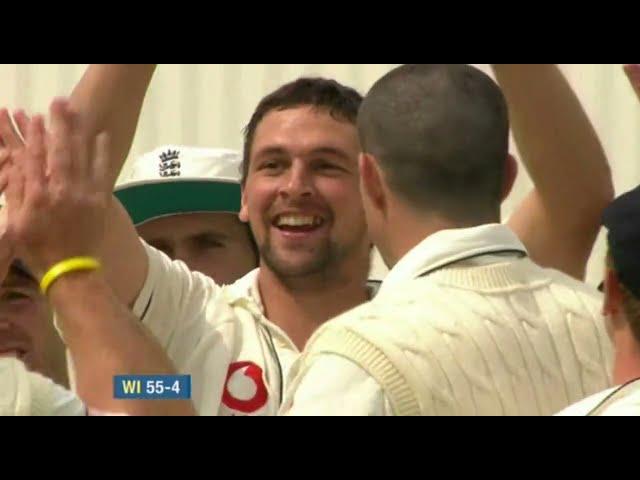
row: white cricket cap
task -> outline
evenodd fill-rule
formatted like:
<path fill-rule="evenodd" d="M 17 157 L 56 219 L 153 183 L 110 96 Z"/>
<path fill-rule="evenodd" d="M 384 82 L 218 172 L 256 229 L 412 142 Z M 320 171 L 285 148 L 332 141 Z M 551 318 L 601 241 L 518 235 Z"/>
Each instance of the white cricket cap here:
<path fill-rule="evenodd" d="M 143 155 L 135 160 L 129 177 L 115 189 L 115 194 L 128 212 L 135 224 L 139 225 L 154 219 L 175 215 L 193 213 L 229 213 L 236 214 L 240 211 L 241 195 L 241 154 L 235 150 L 188 147 L 184 146 L 169 145 L 163 146 Z"/>

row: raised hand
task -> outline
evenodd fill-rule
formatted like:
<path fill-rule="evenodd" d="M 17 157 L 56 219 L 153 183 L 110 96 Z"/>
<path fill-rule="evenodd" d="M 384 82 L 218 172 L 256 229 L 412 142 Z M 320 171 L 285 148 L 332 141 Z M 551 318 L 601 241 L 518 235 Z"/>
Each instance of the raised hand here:
<path fill-rule="evenodd" d="M 111 187 L 107 176 L 108 150 L 106 134 L 91 138 L 82 128 L 81 122 L 76 122 L 65 99 L 57 99 L 52 103 L 50 111 L 51 124 L 48 133 L 45 129 L 43 116 L 36 116 L 22 125 L 26 129 L 23 148 L 12 150 L 6 197 L 9 208 L 8 215 L 8 232 L 19 254 L 38 277 L 42 276 L 49 268 L 60 261 L 77 256 L 99 256 L 100 247 L 104 232 L 105 215 L 111 198 Z"/>

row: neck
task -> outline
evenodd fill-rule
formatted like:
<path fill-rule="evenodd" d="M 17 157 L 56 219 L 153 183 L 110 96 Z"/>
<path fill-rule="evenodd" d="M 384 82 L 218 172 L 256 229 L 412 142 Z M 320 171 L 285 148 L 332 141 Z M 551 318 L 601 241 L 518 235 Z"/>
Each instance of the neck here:
<path fill-rule="evenodd" d="M 267 318 L 284 330 L 298 348 L 302 350 L 310 337 L 321 324 L 369 300 L 366 284 L 369 267 L 368 254 L 366 259 L 349 269 L 344 268 L 336 273 L 311 275 L 292 279 L 283 279 L 262 264 L 258 278 L 258 283 Z"/>
<path fill-rule="evenodd" d="M 386 230 L 388 237 L 387 248 L 379 248 L 386 264 L 391 268 L 420 243 L 430 236 L 440 231 L 455 229 L 471 228 L 486 224 L 500 222 L 499 216 L 495 217 L 479 218 L 475 220 L 461 221 L 455 221 L 433 212 L 427 214 L 415 212 L 405 208 L 398 208 L 388 218 L 393 219 L 393 224 L 388 226 Z"/>
<path fill-rule="evenodd" d="M 640 378 L 640 346 L 633 338 L 629 331 L 622 339 L 620 335 L 616 335 L 615 342 L 616 355 L 615 357 L 613 379 L 615 385 L 621 385 Z"/>

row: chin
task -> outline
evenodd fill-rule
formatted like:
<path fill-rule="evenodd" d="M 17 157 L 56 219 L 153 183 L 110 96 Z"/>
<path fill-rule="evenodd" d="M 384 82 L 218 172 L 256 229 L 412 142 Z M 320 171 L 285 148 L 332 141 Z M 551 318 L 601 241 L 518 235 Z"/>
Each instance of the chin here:
<path fill-rule="evenodd" d="M 310 259 L 312 260 L 298 261 L 280 261 L 270 265 L 272 270 L 280 276 L 291 277 L 300 277 L 317 274 L 326 270 L 327 264 L 323 261 L 318 261 L 318 259 Z"/>

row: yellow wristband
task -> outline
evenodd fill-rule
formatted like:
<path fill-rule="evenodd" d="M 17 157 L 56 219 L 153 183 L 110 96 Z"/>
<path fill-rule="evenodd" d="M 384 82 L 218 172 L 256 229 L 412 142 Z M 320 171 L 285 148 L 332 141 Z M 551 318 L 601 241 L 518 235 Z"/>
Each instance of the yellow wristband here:
<path fill-rule="evenodd" d="M 40 283 L 40 288 L 44 295 L 47 295 L 47 293 L 52 284 L 61 277 L 72 272 L 93 270 L 97 270 L 101 268 L 100 262 L 96 259 L 92 257 L 74 257 L 62 261 L 52 266 L 43 277 Z"/>

